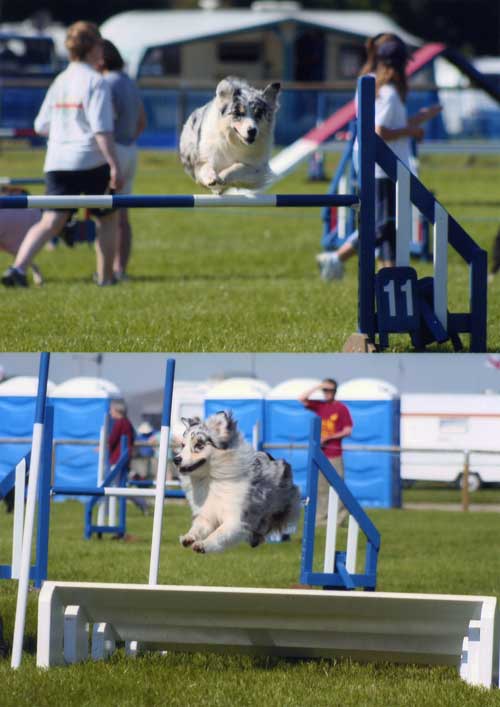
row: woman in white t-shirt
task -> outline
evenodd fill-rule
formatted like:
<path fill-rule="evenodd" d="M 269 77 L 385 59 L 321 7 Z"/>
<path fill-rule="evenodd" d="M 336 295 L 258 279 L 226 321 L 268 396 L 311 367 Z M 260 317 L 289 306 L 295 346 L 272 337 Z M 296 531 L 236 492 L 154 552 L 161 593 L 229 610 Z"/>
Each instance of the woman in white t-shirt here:
<path fill-rule="evenodd" d="M 376 81 L 375 116 L 375 131 L 384 141 L 388 143 L 399 159 L 410 169 L 411 151 L 410 139 L 422 140 L 424 133 L 422 124 L 434 117 L 441 111 L 441 106 L 437 105 L 422 109 L 415 116 L 408 118 L 406 103 L 407 81 L 405 69 L 408 58 L 407 48 L 402 40 L 395 34 L 382 34 L 368 40 L 366 47 L 367 53 L 367 61 L 359 75 L 373 74 Z M 395 257 L 395 219 L 396 215 L 395 184 L 389 179 L 380 166 L 375 164 L 375 207 L 376 243 L 383 266 L 393 266 Z M 334 279 L 341 278 L 343 274 L 343 262 L 356 253 L 358 236 L 356 231 L 349 240 L 335 252 L 325 252 L 316 257 L 323 279 Z"/>
<path fill-rule="evenodd" d="M 69 27 L 66 39 L 70 60 L 68 67 L 58 76 L 50 87 L 35 121 L 35 129 L 38 134 L 49 136 L 44 167 L 47 195 L 103 194 L 121 187 L 122 179 L 114 145 L 112 100 L 109 86 L 94 68 L 102 57 L 102 41 L 97 25 L 81 21 Z M 13 266 L 2 275 L 2 283 L 7 286 L 27 286 L 25 271 L 38 251 L 50 240 L 60 234 L 73 211 L 45 210 L 40 221 L 30 228 L 17 254 Z M 113 284 L 113 262 L 117 224 L 117 214 L 110 210 L 90 210 L 97 223 L 96 253 L 97 285 Z"/>

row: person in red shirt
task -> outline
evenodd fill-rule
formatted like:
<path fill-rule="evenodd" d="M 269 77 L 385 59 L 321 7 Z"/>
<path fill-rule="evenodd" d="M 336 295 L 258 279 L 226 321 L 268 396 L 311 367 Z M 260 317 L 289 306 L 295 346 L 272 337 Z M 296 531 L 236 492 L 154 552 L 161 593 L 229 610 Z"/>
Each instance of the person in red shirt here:
<path fill-rule="evenodd" d="M 135 434 L 134 428 L 127 416 L 127 410 L 125 402 L 120 400 L 111 402 L 110 409 L 110 415 L 113 421 L 113 425 L 108 439 L 109 459 L 110 465 L 113 466 L 119 461 L 121 450 L 121 437 L 126 436 L 129 455 L 130 460 L 132 456 Z"/>
<path fill-rule="evenodd" d="M 322 420 L 321 435 L 321 447 L 326 456 L 331 462 L 338 474 L 343 478 L 344 472 L 342 454 L 342 439 L 350 435 L 353 429 L 353 422 L 348 408 L 339 401 L 335 400 L 337 385 L 336 380 L 326 377 L 320 384 L 315 386 L 299 397 L 299 401 L 308 409 L 320 416 Z M 316 519 L 316 525 L 322 525 L 326 524 L 328 513 L 329 484 L 320 472 L 318 482 L 318 497 Z M 343 504 L 339 500 L 339 508 L 337 520 L 337 524 L 341 525 L 348 514 Z M 322 390 L 325 400 L 309 400 L 310 396 L 318 390 Z"/>
<path fill-rule="evenodd" d="M 120 400 L 111 402 L 110 409 L 110 416 L 114 422 L 108 439 L 109 461 L 111 468 L 118 462 L 121 452 L 121 437 L 126 436 L 130 463 L 134 450 L 135 432 L 134 428 L 127 416 L 127 410 L 125 402 Z M 146 500 L 141 497 L 131 497 L 130 499 L 145 515 L 148 511 L 148 504 Z M 131 536 L 125 536 L 125 539 L 130 539 Z M 117 540 L 123 536 L 115 536 Z M 130 464 L 127 470 L 130 471 Z"/>

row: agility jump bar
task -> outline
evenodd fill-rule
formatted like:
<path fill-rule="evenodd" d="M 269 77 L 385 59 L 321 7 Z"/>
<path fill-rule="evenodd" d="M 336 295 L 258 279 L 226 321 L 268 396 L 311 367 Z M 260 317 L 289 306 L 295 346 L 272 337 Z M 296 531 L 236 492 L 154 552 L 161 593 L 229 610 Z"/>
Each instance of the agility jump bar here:
<path fill-rule="evenodd" d="M 321 195 L 293 194 L 262 194 L 254 195 L 250 194 L 222 195 L 194 194 L 196 195 L 119 195 L 31 196 L 22 195 L 0 197 L 0 209 L 23 209 L 28 208 L 51 209 L 97 208 L 101 209 L 124 208 L 176 208 L 249 206 L 254 207 L 354 207 L 359 205 L 359 198 L 355 195 L 325 194 Z"/>

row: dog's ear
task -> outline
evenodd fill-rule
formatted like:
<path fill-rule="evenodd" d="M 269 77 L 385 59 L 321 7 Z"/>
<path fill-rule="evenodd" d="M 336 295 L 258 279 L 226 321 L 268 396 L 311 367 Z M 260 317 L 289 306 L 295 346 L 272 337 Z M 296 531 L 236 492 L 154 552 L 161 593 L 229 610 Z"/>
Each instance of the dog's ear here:
<path fill-rule="evenodd" d="M 181 417 L 181 422 L 185 425 L 186 429 L 188 429 L 193 426 L 200 424 L 201 421 L 199 417 L 187 418 Z"/>
<path fill-rule="evenodd" d="M 225 448 L 229 445 L 237 429 L 237 423 L 233 416 L 231 411 L 219 411 L 210 417 L 206 422 L 208 428 L 212 436 L 217 439 L 218 446 Z"/>
<path fill-rule="evenodd" d="M 270 104 L 274 106 L 277 104 L 277 98 L 279 93 L 281 89 L 281 84 L 277 81 L 266 86 L 262 93 L 265 100 Z"/>
<path fill-rule="evenodd" d="M 236 87 L 232 78 L 233 77 L 227 77 L 219 82 L 216 89 L 216 93 L 217 99 L 221 102 L 226 102 L 231 100 Z"/>

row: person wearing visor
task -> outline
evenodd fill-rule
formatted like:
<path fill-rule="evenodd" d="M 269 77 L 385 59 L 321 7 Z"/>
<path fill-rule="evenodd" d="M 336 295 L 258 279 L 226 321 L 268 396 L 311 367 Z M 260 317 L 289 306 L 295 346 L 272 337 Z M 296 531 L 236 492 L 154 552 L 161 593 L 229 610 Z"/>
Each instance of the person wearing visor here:
<path fill-rule="evenodd" d="M 408 50 L 405 44 L 396 34 L 380 34 L 368 40 L 366 46 L 367 60 L 359 75 L 374 75 L 376 83 L 375 114 L 375 132 L 386 142 L 401 161 L 411 170 L 411 139 L 422 140 L 424 135 L 423 124 L 438 115 L 443 108 L 439 105 L 423 108 L 415 115 L 408 118 L 406 102 L 408 88 L 405 68 L 409 58 Z M 393 266 L 395 262 L 396 219 L 396 187 L 377 163 L 375 169 L 375 203 L 376 245 L 383 268 Z M 323 280 L 341 279 L 344 270 L 343 263 L 357 252 L 358 233 L 356 230 L 349 239 L 337 251 L 320 253 L 316 258 Z M 358 144 L 356 139 L 353 154 L 354 165 L 358 165 Z"/>
<path fill-rule="evenodd" d="M 309 410 L 315 413 L 322 419 L 321 434 L 321 448 L 325 455 L 331 462 L 338 474 L 343 478 L 344 472 L 342 453 L 342 439 L 352 434 L 353 424 L 349 410 L 343 403 L 335 399 L 337 388 L 336 380 L 326 377 L 321 383 L 308 390 L 298 400 Z M 318 479 L 318 496 L 316 518 L 316 525 L 325 525 L 328 517 L 328 510 L 329 484 L 321 472 Z M 347 517 L 348 513 L 340 500 L 337 521 L 337 525 L 341 525 Z M 323 400 L 311 400 L 310 397 L 320 389 L 323 394 Z"/>

